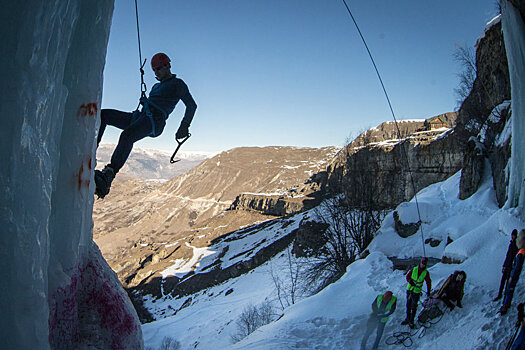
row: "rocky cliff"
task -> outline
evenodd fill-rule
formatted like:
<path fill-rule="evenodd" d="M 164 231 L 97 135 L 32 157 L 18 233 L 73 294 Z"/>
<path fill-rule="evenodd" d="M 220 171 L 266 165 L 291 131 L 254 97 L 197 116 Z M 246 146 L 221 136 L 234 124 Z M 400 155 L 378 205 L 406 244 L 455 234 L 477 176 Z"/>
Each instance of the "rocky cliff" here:
<path fill-rule="evenodd" d="M 271 195 L 251 193 L 240 194 L 229 208 L 233 210 L 241 210 L 256 211 L 266 215 L 283 216 L 309 209 L 317 205 L 324 196 L 340 192 L 342 187 L 346 189 L 356 206 L 362 205 L 364 199 L 370 197 L 371 192 L 375 192 L 373 200 L 376 206 L 383 208 L 390 208 L 412 197 L 414 193 L 412 186 L 413 181 L 417 191 L 433 183 L 444 180 L 461 168 L 463 157 L 463 145 L 457 144 L 457 138 L 448 136 L 455 134 L 449 129 L 456 125 L 457 112 L 450 112 L 427 119 L 407 120 L 400 120 L 397 125 L 393 122 L 385 122 L 362 133 L 340 151 L 330 162 L 327 167 L 316 173 L 307 181 L 279 194 Z M 429 130 L 430 126 L 428 121 L 438 117 L 446 123 L 448 128 Z M 406 165 L 405 152 L 408 156 L 410 171 Z"/>
<path fill-rule="evenodd" d="M 373 143 L 360 147 L 354 147 L 351 143 L 337 155 L 324 174 L 319 174 L 314 180 L 319 183 L 323 191 L 330 193 L 346 192 L 351 199 L 354 206 L 370 206 L 378 208 L 392 208 L 404 201 L 411 199 L 416 192 L 433 183 L 442 181 L 461 169 L 463 161 L 464 147 L 462 139 L 456 135 L 454 130 L 444 128 L 438 130 L 418 132 L 413 133 L 402 139 L 397 138 Z"/>
<path fill-rule="evenodd" d="M 455 126 L 457 117 L 457 112 L 449 112 L 431 118 L 425 119 L 398 120 L 397 124 L 393 121 L 384 122 L 377 126 L 369 129 L 363 132 L 359 135 L 345 147 L 346 151 L 357 150 L 361 147 L 371 144 L 382 142 L 388 140 L 404 139 L 418 132 L 430 129 L 430 125 L 429 120 L 435 118 L 440 118 L 445 124 L 446 128 L 451 128 Z"/>
<path fill-rule="evenodd" d="M 501 207 L 505 202 L 508 179 L 506 169 L 510 153 L 510 116 L 509 111 L 510 85 L 507 61 L 500 22 L 497 18 L 488 24 L 476 45 L 476 78 L 470 93 L 455 116 L 457 123 L 453 130 L 431 140 L 418 142 L 413 136 L 391 145 L 374 143 L 362 148 L 363 140 L 374 140 L 364 135 L 360 136 L 360 141 L 345 148 L 330 165 L 326 173 L 318 175 L 316 180 L 326 192 L 336 192 L 344 188 L 353 196 L 356 206 L 360 206 L 371 197 L 374 206 L 391 208 L 404 201 L 408 200 L 418 191 L 434 182 L 442 181 L 462 168 L 460 198 L 464 199 L 475 193 L 480 183 L 487 158 L 490 164 L 498 201 Z M 372 187 L 363 192 L 364 184 L 372 184 Z"/>
<path fill-rule="evenodd" d="M 265 215 L 282 216 L 286 216 L 308 209 L 312 208 L 320 202 L 321 197 L 318 192 L 317 192 L 303 188 L 300 194 L 296 196 L 296 191 L 289 192 L 285 195 L 274 195 L 256 194 L 244 193 L 237 196 L 229 209 L 232 210 L 241 210 L 256 211 Z"/>
<path fill-rule="evenodd" d="M 505 202 L 507 197 L 506 192 L 508 181 L 506 170 L 507 163 L 510 156 L 510 135 L 509 110 L 510 104 L 504 102 L 510 100 L 510 80 L 500 20 L 497 18 L 487 25 L 483 34 L 476 44 L 476 70 L 477 76 L 471 91 L 459 110 L 457 132 L 465 140 L 470 140 L 465 156 L 460 188 L 460 198 L 464 199 L 475 193 L 479 186 L 485 165 L 485 159 L 489 160 L 494 181 L 498 203 L 501 207 Z"/>

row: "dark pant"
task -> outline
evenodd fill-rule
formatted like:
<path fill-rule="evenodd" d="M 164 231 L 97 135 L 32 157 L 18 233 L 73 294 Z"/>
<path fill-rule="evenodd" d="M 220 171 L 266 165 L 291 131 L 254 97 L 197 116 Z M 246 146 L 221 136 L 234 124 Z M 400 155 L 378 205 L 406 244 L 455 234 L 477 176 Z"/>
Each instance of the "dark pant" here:
<path fill-rule="evenodd" d="M 502 296 L 505 286 L 509 278 L 511 273 L 511 269 L 504 269 L 503 271 L 498 294 L 498 297 Z"/>
<path fill-rule="evenodd" d="M 407 306 L 406 304 L 407 319 L 410 323 L 414 323 L 414 320 L 416 315 L 418 304 L 420 297 L 421 293 L 415 293 L 412 291 L 407 290 Z"/>
<path fill-rule="evenodd" d="M 373 330 L 377 328 L 376 337 L 374 344 L 372 348 L 372 349 L 376 350 L 378 346 L 384 330 L 386 322 L 381 322 L 381 319 L 373 315 L 368 319 L 367 326 L 367 328 L 364 336 L 361 343 L 361 350 L 363 350 L 366 348 L 366 344 L 369 337 L 373 331 Z"/>
<path fill-rule="evenodd" d="M 151 118 L 142 112 L 131 113 L 110 109 L 101 109 L 101 122 L 97 140 L 97 146 L 100 142 L 103 134 L 107 125 L 113 126 L 123 130 L 120 136 L 118 144 L 112 156 L 110 165 L 116 173 L 120 170 L 126 161 L 130 154 L 134 143 L 148 136 L 155 137 L 161 134 L 165 125 L 165 121 L 163 116 L 155 115 Z"/>
<path fill-rule="evenodd" d="M 521 328 L 520 332 L 513 345 L 512 346 L 511 350 L 525 350 L 525 328 L 521 327 Z"/>
<path fill-rule="evenodd" d="M 452 301 L 456 301 L 457 303 L 457 298 L 450 297 L 446 294 L 443 294 L 440 299 L 446 304 L 446 306 L 450 308 L 451 309 L 452 309 L 456 306 L 452 303 Z"/>

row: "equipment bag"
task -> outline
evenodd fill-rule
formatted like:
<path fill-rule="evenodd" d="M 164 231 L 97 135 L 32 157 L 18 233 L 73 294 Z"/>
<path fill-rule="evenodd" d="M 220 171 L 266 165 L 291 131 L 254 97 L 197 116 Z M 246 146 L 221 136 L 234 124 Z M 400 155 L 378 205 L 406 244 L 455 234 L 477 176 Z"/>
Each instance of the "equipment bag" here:
<path fill-rule="evenodd" d="M 417 319 L 419 323 L 423 324 L 431 321 L 437 318 L 442 316 L 444 314 L 443 309 L 444 309 L 443 305 L 439 305 L 444 303 L 436 298 L 431 297 L 422 302 L 423 310 L 419 314 Z"/>

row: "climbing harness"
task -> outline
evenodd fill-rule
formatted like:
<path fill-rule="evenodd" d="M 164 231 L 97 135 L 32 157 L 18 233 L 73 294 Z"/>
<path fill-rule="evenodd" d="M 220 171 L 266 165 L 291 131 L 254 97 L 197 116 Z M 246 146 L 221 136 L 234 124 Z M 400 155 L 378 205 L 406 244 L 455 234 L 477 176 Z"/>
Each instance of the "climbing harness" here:
<path fill-rule="evenodd" d="M 374 59 L 363 35 L 358 25 L 356 20 L 351 11 L 346 1 L 347 0 L 342 0 L 356 28 L 367 51 L 372 63 L 381 85 L 387 101 L 396 126 L 397 131 L 399 140 L 403 139 L 402 138 L 399 126 L 391 103 L 386 89 Z M 414 197 L 418 215 L 419 220 L 422 224 L 420 209 L 417 197 L 416 189 L 407 153 L 405 147 L 401 147 L 404 156 L 406 160 L 408 172 L 413 189 L 414 193 Z M 426 256 L 424 234 L 422 225 L 420 225 L 421 235 L 422 238 L 423 256 Z"/>
<path fill-rule="evenodd" d="M 176 142 L 177 140 L 178 145 L 171 157 L 170 159 L 170 163 L 172 164 L 177 162 L 181 160 L 179 159 L 176 160 L 174 159 L 179 149 L 182 145 L 184 143 L 188 140 L 191 135 L 189 132 L 188 135 L 180 141 L 179 140 L 175 138 Z"/>

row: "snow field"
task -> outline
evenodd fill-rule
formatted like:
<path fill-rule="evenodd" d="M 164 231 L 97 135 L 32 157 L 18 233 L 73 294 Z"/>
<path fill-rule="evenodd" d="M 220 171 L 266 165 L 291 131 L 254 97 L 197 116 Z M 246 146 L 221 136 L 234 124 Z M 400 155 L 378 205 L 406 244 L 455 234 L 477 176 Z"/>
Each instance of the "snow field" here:
<path fill-rule="evenodd" d="M 420 232 L 406 239 L 401 238 L 394 232 L 392 215 L 388 215 L 370 247 L 371 255 L 349 266 L 347 273 L 339 280 L 316 295 L 304 299 L 285 309 L 279 320 L 262 327 L 237 344 L 233 344 L 230 336 L 236 332 L 235 321 L 247 305 L 257 305 L 267 299 L 276 305 L 276 291 L 270 272 L 277 273 L 285 280 L 287 272 L 287 256 L 283 253 L 249 273 L 193 296 L 191 305 L 173 316 L 142 326 L 146 346 L 158 347 L 164 336 L 170 336 L 181 342 L 183 349 L 355 349 L 360 346 L 371 304 L 378 294 L 390 289 L 398 299 L 397 309 L 386 325 L 381 348 L 389 348 L 383 341 L 395 331 L 406 331 L 406 327 L 399 325 L 405 316 L 406 283 L 403 271 L 393 270 L 388 256 L 409 257 L 423 255 Z M 441 321 L 427 330 L 422 338 L 413 337 L 413 349 L 480 349 L 504 347 L 513 327 L 516 315 L 515 305 L 525 298 L 525 284 L 519 281 L 511 312 L 502 318 L 497 313 L 500 303 L 492 303 L 501 277 L 501 269 L 512 228 L 525 228 L 524 223 L 513 215 L 515 211 L 497 208 L 489 168 L 483 183 L 476 194 L 462 202 L 458 198 L 460 172 L 454 175 L 446 181 L 429 186 L 418 194 L 425 238 L 443 240 L 435 249 L 425 244 L 427 256 L 440 258 L 444 256 L 462 260 L 461 264 L 437 264 L 429 268 L 435 291 L 454 270 L 464 270 L 467 274 L 463 307 L 446 313 Z M 417 221 L 417 212 L 414 201 L 401 204 L 397 209 L 403 223 Z M 170 303 L 175 311 L 186 298 L 172 300 L 168 296 L 159 302 L 148 301 L 147 307 L 154 310 L 166 309 Z M 232 255 L 247 247 L 239 242 L 238 246 L 227 253 Z M 454 241 L 446 246 L 447 236 Z M 265 234 L 271 234 L 272 225 Z M 232 294 L 225 295 L 232 288 Z"/>

